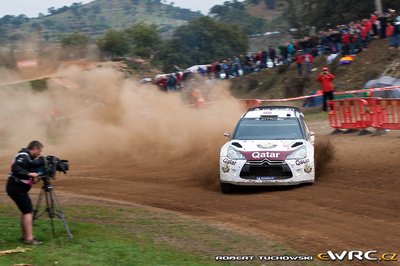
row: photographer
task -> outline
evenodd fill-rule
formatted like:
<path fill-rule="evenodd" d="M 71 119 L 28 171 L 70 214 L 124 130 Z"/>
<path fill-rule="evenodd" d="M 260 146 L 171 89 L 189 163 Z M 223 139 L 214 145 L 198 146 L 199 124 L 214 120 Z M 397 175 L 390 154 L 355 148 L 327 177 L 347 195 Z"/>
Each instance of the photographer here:
<path fill-rule="evenodd" d="M 11 170 L 6 187 L 7 193 L 16 204 L 21 212 L 20 224 L 21 226 L 22 234 L 21 241 L 22 239 L 26 245 L 36 245 L 43 243 L 34 239 L 32 226 L 33 220 L 33 209 L 31 200 L 28 193 L 32 185 L 38 182 L 40 178 L 38 173 L 36 172 L 36 168 L 44 166 L 44 159 L 40 157 L 43 146 L 39 141 L 33 141 L 25 148 L 21 149 L 15 157 L 11 166 Z"/>
<path fill-rule="evenodd" d="M 323 111 L 327 112 L 327 101 L 329 100 L 333 100 L 334 98 L 334 93 L 333 95 L 334 87 L 332 82 L 335 78 L 334 74 L 329 73 L 328 68 L 324 67 L 322 72 L 321 72 L 317 78 L 317 81 L 321 83 L 323 94 Z"/>

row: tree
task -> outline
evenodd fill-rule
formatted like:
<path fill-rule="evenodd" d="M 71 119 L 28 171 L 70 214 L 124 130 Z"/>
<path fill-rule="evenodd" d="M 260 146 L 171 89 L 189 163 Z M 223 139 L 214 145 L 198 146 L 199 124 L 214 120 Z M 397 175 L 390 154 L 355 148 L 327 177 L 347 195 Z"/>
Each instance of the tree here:
<path fill-rule="evenodd" d="M 151 1 L 147 1 L 146 4 L 146 12 L 150 14 L 154 12 L 154 3 Z"/>
<path fill-rule="evenodd" d="M 210 15 L 221 16 L 226 13 L 229 9 L 228 7 L 221 5 L 216 5 L 212 7 L 209 12 Z"/>
<path fill-rule="evenodd" d="M 90 41 L 90 38 L 86 35 L 82 33 L 78 32 L 76 32 L 71 34 L 62 36 L 60 39 L 61 44 L 63 48 L 71 48 L 71 47 L 79 49 L 86 49 Z"/>
<path fill-rule="evenodd" d="M 56 13 L 56 9 L 54 7 L 50 7 L 49 9 L 48 7 L 48 12 L 51 16 L 52 15 Z"/>
<path fill-rule="evenodd" d="M 81 57 L 79 58 L 85 57 L 90 39 L 87 35 L 86 35 L 82 33 L 76 32 L 71 34 L 60 37 L 60 41 L 63 49 L 66 54 L 67 54 L 69 58 L 74 57 Z"/>
<path fill-rule="evenodd" d="M 239 2 L 236 0 L 235 0 L 230 4 L 230 8 L 235 9 L 243 10 L 245 9 L 245 5 L 241 2 Z"/>
<path fill-rule="evenodd" d="M 15 17 L 15 16 L 10 15 L 7 15 L 3 16 L 0 20 L 1 24 L 10 24 L 13 20 Z"/>
<path fill-rule="evenodd" d="M 191 21 L 186 25 L 180 26 L 174 33 L 172 39 L 166 42 L 157 59 L 163 63 L 165 71 L 171 71 L 174 64 L 186 67 L 196 64 L 206 64 L 218 59 L 219 60 L 237 55 L 246 53 L 248 48 L 248 42 L 247 35 L 236 26 L 222 24 L 208 17 L 201 17 Z"/>
<path fill-rule="evenodd" d="M 129 49 L 129 44 L 127 39 L 123 32 L 116 30 L 111 29 L 107 31 L 106 32 L 103 37 L 99 38 L 97 41 L 97 45 L 99 49 L 102 53 L 111 57 L 120 56 L 122 56 L 128 53 Z"/>
<path fill-rule="evenodd" d="M 56 23 L 53 21 L 49 19 L 47 19 L 43 21 L 42 24 L 47 27 L 49 28 L 53 27 Z"/>
<path fill-rule="evenodd" d="M 38 32 L 40 32 L 42 29 L 42 27 L 40 23 L 34 22 L 36 23 L 31 24 L 31 28 Z"/>
<path fill-rule="evenodd" d="M 12 69 L 15 69 L 16 67 L 16 58 L 14 49 L 7 48 L 5 47 L 1 47 L 0 50 L 0 67 L 4 67 Z"/>
<path fill-rule="evenodd" d="M 74 3 L 70 6 L 72 10 L 73 9 L 76 9 L 82 6 L 82 3 L 80 2 L 76 3 Z"/>
<path fill-rule="evenodd" d="M 55 15 L 69 10 L 69 7 L 68 6 L 64 6 L 62 7 L 57 9 L 53 7 L 48 8 L 48 11 L 50 15 Z"/>
<path fill-rule="evenodd" d="M 266 22 L 263 18 L 254 17 L 248 14 L 243 3 L 235 1 L 231 2 L 227 1 L 222 5 L 216 5 L 211 8 L 209 13 L 217 20 L 220 22 L 231 25 L 236 25 L 240 27 L 244 31 L 248 34 L 258 33 L 263 31 L 266 26 Z"/>
<path fill-rule="evenodd" d="M 24 23 L 29 21 L 29 19 L 26 15 L 22 14 L 21 15 L 14 17 L 12 21 L 10 22 L 15 26 L 19 26 L 23 24 Z"/>
<path fill-rule="evenodd" d="M 156 25 L 148 25 L 143 23 L 139 23 L 123 31 L 130 46 L 130 51 L 132 54 L 146 58 L 150 58 L 151 56 L 155 54 L 162 44 L 162 40 L 160 34 Z"/>
<path fill-rule="evenodd" d="M 301 30 L 305 30 L 313 26 L 317 27 L 319 29 L 325 29 L 338 24 L 342 24 L 366 18 L 368 18 L 371 13 L 375 11 L 375 4 L 374 0 L 370 0 L 358 1 L 355 5 L 355 2 L 351 0 L 286 0 L 288 8 L 285 13 L 286 18 L 290 25 Z M 400 7 L 400 1 L 383 0 L 384 10 L 391 8 L 398 10 Z"/>

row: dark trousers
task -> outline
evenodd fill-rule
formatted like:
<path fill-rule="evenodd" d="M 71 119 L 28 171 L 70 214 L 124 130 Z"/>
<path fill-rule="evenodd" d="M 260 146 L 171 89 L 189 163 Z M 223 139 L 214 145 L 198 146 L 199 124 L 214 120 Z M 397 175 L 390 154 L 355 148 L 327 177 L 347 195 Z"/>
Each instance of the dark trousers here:
<path fill-rule="evenodd" d="M 377 36 L 378 34 L 378 29 L 376 24 L 373 24 L 372 26 L 373 36 Z"/>
<path fill-rule="evenodd" d="M 325 111 L 326 113 L 327 109 L 327 101 L 330 100 L 334 100 L 334 96 L 333 91 L 328 91 L 330 92 L 323 92 L 323 111 Z"/>
<path fill-rule="evenodd" d="M 297 69 L 298 75 L 300 75 L 301 77 L 302 73 L 302 64 L 301 63 L 297 63 Z"/>
<path fill-rule="evenodd" d="M 32 203 L 30 198 L 28 194 L 30 187 L 29 185 L 26 185 L 20 182 L 16 182 L 13 177 L 9 177 L 8 180 L 6 187 L 7 194 L 8 194 L 10 198 L 14 201 L 20 210 L 22 214 L 26 214 L 34 212 L 33 211 Z"/>
<path fill-rule="evenodd" d="M 386 37 L 386 25 L 382 25 L 380 31 L 380 37 L 381 39 L 385 39 Z"/>

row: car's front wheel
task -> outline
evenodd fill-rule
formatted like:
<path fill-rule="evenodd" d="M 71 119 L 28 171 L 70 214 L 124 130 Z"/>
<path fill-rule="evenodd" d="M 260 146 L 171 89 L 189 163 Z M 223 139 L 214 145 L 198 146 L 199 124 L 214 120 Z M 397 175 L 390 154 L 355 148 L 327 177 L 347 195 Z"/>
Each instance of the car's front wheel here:
<path fill-rule="evenodd" d="M 220 182 L 220 188 L 222 193 L 227 194 L 234 192 L 234 187 L 235 189 L 234 185 L 228 183 L 224 183 Z"/>

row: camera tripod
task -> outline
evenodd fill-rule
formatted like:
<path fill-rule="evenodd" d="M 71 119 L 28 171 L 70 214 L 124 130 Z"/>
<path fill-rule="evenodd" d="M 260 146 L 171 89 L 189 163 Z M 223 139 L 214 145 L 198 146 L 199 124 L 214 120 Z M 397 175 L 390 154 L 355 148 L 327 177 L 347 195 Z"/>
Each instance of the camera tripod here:
<path fill-rule="evenodd" d="M 53 188 L 49 181 L 49 177 L 42 177 L 43 183 L 37 202 L 34 208 L 33 215 L 33 221 L 37 220 L 40 217 L 47 212 L 49 218 L 50 218 L 52 233 L 53 237 L 55 237 L 54 218 L 59 218 L 62 222 L 65 230 L 70 240 L 74 240 L 70 230 L 63 212 L 60 206 L 56 196 L 53 190 Z M 39 214 L 40 205 L 43 199 L 44 197 L 46 205 L 44 210 Z"/>

